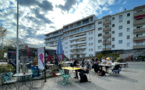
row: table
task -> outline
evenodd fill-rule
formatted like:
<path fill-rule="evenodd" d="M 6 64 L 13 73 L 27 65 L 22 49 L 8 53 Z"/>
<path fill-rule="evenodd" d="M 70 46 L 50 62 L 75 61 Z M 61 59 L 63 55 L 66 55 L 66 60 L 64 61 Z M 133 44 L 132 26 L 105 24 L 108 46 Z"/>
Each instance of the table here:
<path fill-rule="evenodd" d="M 127 66 L 127 63 L 117 63 L 115 64 L 124 65 L 124 67 Z"/>
<path fill-rule="evenodd" d="M 101 70 L 103 66 L 104 67 L 106 68 L 106 73 L 108 73 L 108 68 L 112 67 L 112 65 L 104 64 L 99 64 L 100 67 L 101 65 Z"/>
<path fill-rule="evenodd" d="M 75 67 L 62 67 L 62 69 L 71 70 L 79 70 L 83 68 Z"/>
<path fill-rule="evenodd" d="M 66 66 L 70 66 L 68 65 L 73 63 L 73 61 L 66 61 L 62 63 L 67 64 Z"/>
<path fill-rule="evenodd" d="M 24 73 L 26 74 L 20 73 L 16 73 L 18 74 L 14 74 L 13 76 L 18 77 L 22 77 L 22 87 L 24 85 L 28 87 L 29 87 L 30 90 L 32 86 L 27 86 L 26 83 L 26 76 L 31 76 L 33 74 L 31 73 Z M 18 88 L 20 88 L 19 85 Z"/>

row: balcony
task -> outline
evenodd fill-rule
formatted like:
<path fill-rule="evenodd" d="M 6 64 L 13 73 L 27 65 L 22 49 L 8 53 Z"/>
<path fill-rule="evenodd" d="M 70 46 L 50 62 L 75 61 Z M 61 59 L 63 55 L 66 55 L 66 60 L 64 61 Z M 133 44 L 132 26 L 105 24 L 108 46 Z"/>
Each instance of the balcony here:
<path fill-rule="evenodd" d="M 106 41 L 106 44 L 105 42 L 104 40 L 103 45 L 107 44 L 105 45 L 111 45 L 111 41 Z"/>
<path fill-rule="evenodd" d="M 134 29 L 133 33 L 141 33 L 145 32 L 145 28 L 137 28 L 139 29 Z"/>
<path fill-rule="evenodd" d="M 110 38 L 111 36 L 111 34 L 107 34 L 103 35 L 103 38 Z"/>
<path fill-rule="evenodd" d="M 138 12 L 133 15 L 136 16 L 145 15 L 145 11 L 141 11 L 143 12 Z"/>
<path fill-rule="evenodd" d="M 84 38 L 85 40 L 86 36 L 87 35 L 82 35 L 84 36 L 79 36 L 71 38 L 70 41 L 80 39 Z"/>
<path fill-rule="evenodd" d="M 141 36 L 143 37 L 134 37 L 133 40 L 136 41 L 141 40 L 145 40 L 145 36 Z"/>
<path fill-rule="evenodd" d="M 106 25 L 111 24 L 111 20 L 107 20 L 109 21 L 103 21 L 103 25 Z"/>
<path fill-rule="evenodd" d="M 86 43 L 86 41 L 77 41 L 79 42 L 74 42 L 70 44 L 73 45 L 74 45 Z"/>
<path fill-rule="evenodd" d="M 72 47 L 70 48 L 72 52 L 73 51 L 79 50 L 86 49 L 86 46 L 82 46 L 84 47 Z"/>
<path fill-rule="evenodd" d="M 134 44 L 133 49 L 138 49 L 145 48 L 145 45 L 135 45 Z"/>
<path fill-rule="evenodd" d="M 141 19 L 143 20 L 135 20 L 133 24 L 135 26 L 145 24 L 145 19 Z"/>
<path fill-rule="evenodd" d="M 111 27 L 106 27 L 108 28 L 103 28 L 103 32 L 110 31 L 111 31 Z"/>
<path fill-rule="evenodd" d="M 111 48 L 106 48 L 106 51 L 111 50 Z M 105 51 L 105 48 L 103 48 L 103 51 Z"/>

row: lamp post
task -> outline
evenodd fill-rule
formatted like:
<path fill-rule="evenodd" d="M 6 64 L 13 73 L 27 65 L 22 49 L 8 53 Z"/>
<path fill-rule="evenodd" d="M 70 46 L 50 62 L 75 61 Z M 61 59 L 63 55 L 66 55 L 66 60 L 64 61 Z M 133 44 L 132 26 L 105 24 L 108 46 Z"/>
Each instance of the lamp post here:
<path fill-rule="evenodd" d="M 106 42 L 107 40 L 106 39 L 104 40 L 105 44 L 105 60 L 106 58 Z"/>
<path fill-rule="evenodd" d="M 19 36 L 18 38 L 19 34 L 18 32 L 19 26 L 19 0 L 17 0 L 17 40 L 16 53 L 16 73 L 19 73 L 19 41 L 18 43 L 19 40 Z"/>

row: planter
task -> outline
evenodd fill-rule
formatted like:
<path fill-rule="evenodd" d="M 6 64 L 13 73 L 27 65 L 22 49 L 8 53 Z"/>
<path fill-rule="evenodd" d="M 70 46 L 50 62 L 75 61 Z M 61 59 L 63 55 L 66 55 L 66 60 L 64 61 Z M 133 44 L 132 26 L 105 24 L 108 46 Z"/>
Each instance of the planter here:
<path fill-rule="evenodd" d="M 12 75 L 10 74 L 13 72 L 7 72 L 7 74 L 9 77 L 6 76 L 4 77 L 6 81 L 10 79 L 9 78 L 11 79 Z M 0 79 L 1 77 L 0 84 L 3 84 L 4 82 L 4 81 L 1 76 L 2 73 L 0 73 Z"/>

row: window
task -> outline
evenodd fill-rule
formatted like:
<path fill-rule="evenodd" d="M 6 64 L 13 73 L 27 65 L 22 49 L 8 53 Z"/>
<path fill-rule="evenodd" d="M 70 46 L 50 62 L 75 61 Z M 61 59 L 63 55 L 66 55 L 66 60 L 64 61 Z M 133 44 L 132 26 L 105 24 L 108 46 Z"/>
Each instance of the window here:
<path fill-rule="evenodd" d="M 130 47 L 130 43 L 127 43 L 127 47 Z"/>
<path fill-rule="evenodd" d="M 112 45 L 112 48 L 115 48 L 115 45 Z"/>
<path fill-rule="evenodd" d="M 83 24 L 85 24 L 89 23 L 89 19 L 85 19 L 87 20 L 83 20 Z"/>
<path fill-rule="evenodd" d="M 127 17 L 131 16 L 130 15 L 130 13 L 127 13 Z"/>
<path fill-rule="evenodd" d="M 123 15 L 119 15 L 119 22 L 122 22 L 123 20 Z"/>
<path fill-rule="evenodd" d="M 98 30 L 102 30 L 102 27 L 99 27 Z"/>
<path fill-rule="evenodd" d="M 115 38 L 113 36 L 112 41 L 115 41 Z"/>
<path fill-rule="evenodd" d="M 98 37 L 102 36 L 101 32 L 99 35 L 98 33 Z"/>
<path fill-rule="evenodd" d="M 98 49 L 102 49 L 102 46 L 98 46 Z"/>
<path fill-rule="evenodd" d="M 119 26 L 119 30 L 121 30 L 123 27 L 124 26 Z"/>
<path fill-rule="evenodd" d="M 98 40 L 98 43 L 101 43 L 102 41 L 103 40 Z"/>
<path fill-rule="evenodd" d="M 116 33 L 114 32 L 116 31 L 112 31 L 112 34 Z"/>
<path fill-rule="evenodd" d="M 102 24 L 102 21 L 98 21 L 98 24 Z"/>
<path fill-rule="evenodd" d="M 142 26 L 138 26 L 135 28 L 142 28 Z"/>
<path fill-rule="evenodd" d="M 119 44 L 122 44 L 124 42 L 121 40 L 119 40 Z"/>
<path fill-rule="evenodd" d="M 119 37 L 122 37 L 122 33 L 119 33 Z"/>
<path fill-rule="evenodd" d="M 140 34 L 136 34 L 136 37 L 142 37 L 143 35 L 141 32 Z"/>
<path fill-rule="evenodd" d="M 127 32 L 130 32 L 130 28 L 127 28 Z"/>
<path fill-rule="evenodd" d="M 119 20 L 122 19 L 123 19 L 123 15 L 119 15 Z"/>
<path fill-rule="evenodd" d="M 131 36 L 127 35 L 127 39 L 130 39 L 130 37 Z"/>
<path fill-rule="evenodd" d="M 143 18 L 137 18 L 139 19 L 135 19 L 138 20 L 143 20 Z"/>
<path fill-rule="evenodd" d="M 130 24 L 130 21 L 127 21 L 127 24 Z"/>
<path fill-rule="evenodd" d="M 77 26 L 80 26 L 81 24 L 81 22 L 77 22 Z"/>
<path fill-rule="evenodd" d="M 115 24 L 112 24 L 112 27 L 115 27 Z"/>
<path fill-rule="evenodd" d="M 115 17 L 113 17 L 112 20 L 115 20 Z"/>

